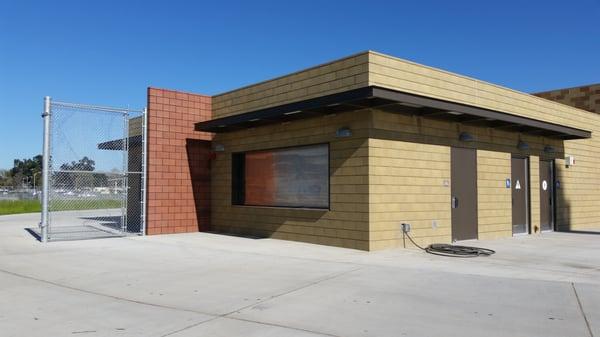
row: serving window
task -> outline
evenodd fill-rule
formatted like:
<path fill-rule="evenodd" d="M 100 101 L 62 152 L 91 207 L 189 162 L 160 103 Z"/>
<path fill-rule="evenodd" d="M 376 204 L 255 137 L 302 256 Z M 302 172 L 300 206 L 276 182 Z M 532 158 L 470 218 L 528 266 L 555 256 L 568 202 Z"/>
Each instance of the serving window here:
<path fill-rule="evenodd" d="M 329 144 L 324 144 L 238 153 L 232 154 L 232 203 L 236 205 L 307 208 L 329 208 Z"/>

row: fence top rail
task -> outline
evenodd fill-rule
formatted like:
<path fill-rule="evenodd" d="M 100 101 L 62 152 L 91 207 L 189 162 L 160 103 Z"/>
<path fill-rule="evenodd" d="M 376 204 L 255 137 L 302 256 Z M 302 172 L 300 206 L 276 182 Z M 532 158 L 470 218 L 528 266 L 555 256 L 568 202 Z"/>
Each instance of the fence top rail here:
<path fill-rule="evenodd" d="M 102 106 L 84 104 L 63 102 L 57 101 L 51 101 L 51 106 L 55 107 L 59 107 L 75 109 L 90 110 L 94 110 L 108 112 L 120 113 L 126 115 L 130 113 L 142 113 L 145 111 L 139 109 L 121 108 Z"/>
<path fill-rule="evenodd" d="M 131 174 L 140 174 L 145 173 L 142 171 L 116 171 L 96 170 L 92 171 L 80 170 L 70 170 L 58 169 L 54 169 L 50 166 L 50 171 L 53 173 L 75 173 L 96 174 L 116 175 Z"/>
<path fill-rule="evenodd" d="M 136 171 L 132 172 L 128 171 L 105 171 L 101 170 L 97 171 L 75 170 L 72 170 L 54 169 L 50 168 L 51 173 L 72 173 L 91 174 L 95 174 L 116 175 L 122 175 L 132 173 L 141 173 Z"/>

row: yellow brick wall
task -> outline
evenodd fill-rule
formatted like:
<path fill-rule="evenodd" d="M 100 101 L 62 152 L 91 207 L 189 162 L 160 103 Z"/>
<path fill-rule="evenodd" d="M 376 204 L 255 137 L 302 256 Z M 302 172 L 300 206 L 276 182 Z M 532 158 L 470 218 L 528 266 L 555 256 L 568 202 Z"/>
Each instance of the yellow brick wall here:
<path fill-rule="evenodd" d="M 216 135 L 213 143 L 225 145 L 225 152 L 219 152 L 212 165 L 212 175 L 211 198 L 212 203 L 211 222 L 213 229 L 217 231 L 314 243 L 366 250 L 369 250 L 368 205 L 368 114 L 364 111 L 355 111 L 328 117 L 317 117 L 309 119 Z M 231 206 L 231 153 L 245 151 L 311 144 L 330 143 L 330 210 L 312 210 L 270 207 Z M 353 135 L 347 138 L 335 138 L 336 129 L 344 126 L 350 127 Z"/>
<path fill-rule="evenodd" d="M 566 153 L 575 155 L 577 162 L 575 166 L 567 168 L 564 160 L 557 160 L 557 177 L 560 182 L 560 187 L 557 191 L 557 222 L 560 230 L 577 230 L 596 229 L 600 228 L 600 180 L 600 176 L 598 168 L 600 164 L 598 152 L 583 153 L 576 146 L 566 147 Z M 598 156 L 594 158 L 591 156 Z"/>
<path fill-rule="evenodd" d="M 480 107 L 573 127 L 589 130 L 588 122 L 592 121 L 597 124 L 600 120 L 591 113 L 527 94 L 464 76 L 374 52 L 369 52 L 369 85 L 374 85 L 423 96 Z"/>
<path fill-rule="evenodd" d="M 369 139 L 369 180 L 370 192 L 369 199 L 371 239 L 371 250 L 393 247 L 413 246 L 408 239 L 404 240 L 399 225 L 404 222 L 410 223 L 412 228 L 410 234 L 418 244 L 426 244 L 436 242 L 449 242 L 451 233 L 450 186 L 444 186 L 444 181 L 450 181 L 450 147 L 384 139 Z M 433 221 L 437 221 L 437 226 L 433 226 Z"/>
<path fill-rule="evenodd" d="M 477 179 L 478 193 L 478 239 L 490 239 L 502 237 L 508 237 L 512 235 L 512 202 L 511 189 L 506 187 L 506 179 L 511 177 L 511 153 L 483 150 L 477 150 L 477 159 L 478 175 Z"/>
<path fill-rule="evenodd" d="M 600 207 L 600 199 L 597 194 L 600 189 L 599 164 L 599 144 L 598 139 L 600 131 L 597 120 L 600 119 L 600 84 L 581 86 L 556 90 L 534 94 L 540 97 L 578 108 L 591 111 L 597 113 L 588 127 L 593 131 L 593 138 L 589 140 L 567 141 L 565 148 L 565 153 L 576 157 L 576 165 L 568 168 L 564 164 L 564 160 L 557 161 L 556 166 L 557 177 L 561 183 L 561 188 L 557 189 L 557 202 L 558 212 L 557 217 L 559 229 L 565 230 L 572 229 L 587 229 L 600 227 L 600 215 L 598 211 Z"/>
<path fill-rule="evenodd" d="M 600 127 L 590 124 L 594 129 L 594 138 L 587 140 L 565 141 L 565 155 L 574 155 L 576 159 L 576 165 L 566 168 L 564 160 L 556 160 L 556 175 L 560 182 L 560 187 L 557 191 L 558 225 L 561 230 L 570 230 L 600 228 Z"/>
<path fill-rule="evenodd" d="M 543 150 L 545 145 L 551 144 L 558 151 L 553 156 L 562 156 L 562 143 L 556 140 L 506 131 L 402 114 L 398 114 L 372 109 L 372 128 L 370 132 L 369 148 L 371 248 L 378 249 L 403 246 L 404 242 L 398 226 L 405 221 L 410 222 L 413 227 L 412 234 L 418 244 L 423 245 L 435 242 L 447 243 L 451 242 L 450 176 L 450 146 L 476 148 L 478 163 L 478 203 L 479 239 L 488 239 L 512 236 L 512 214 L 511 189 L 506 188 L 505 181 L 511 177 L 511 154 L 531 157 L 534 164 L 530 165 L 532 224 L 539 226 L 539 168 L 537 159 L 540 155 L 550 158 Z M 459 134 L 464 131 L 469 132 L 475 136 L 476 142 L 459 142 Z M 529 150 L 519 150 L 517 146 L 519 139 L 529 144 Z M 410 200 L 414 197 L 415 201 L 399 204 L 394 200 Z M 450 185 L 446 188 L 443 181 L 449 179 Z M 437 220 L 437 230 L 432 224 L 433 220 Z"/>
<path fill-rule="evenodd" d="M 542 120 L 558 124 L 589 130 L 589 121 L 598 125 L 600 119 L 586 112 L 565 105 L 482 81 L 375 52 L 369 51 L 360 53 L 304 70 L 213 96 L 213 117 L 218 118 L 340 92 L 371 85 L 379 86 L 413 94 L 490 109 L 503 112 Z"/>
<path fill-rule="evenodd" d="M 432 202 L 403 203 L 403 187 L 417 196 L 422 190 L 418 184 L 438 183 L 445 171 L 440 162 L 430 170 L 417 170 L 422 177 L 411 176 L 417 173 L 396 156 L 406 156 L 407 160 L 428 163 L 430 157 L 443 156 L 446 150 L 449 164 L 449 145 L 478 148 L 478 183 L 490 188 L 478 191 L 480 211 L 480 238 L 510 236 L 511 212 L 507 200 L 510 190 L 504 188 L 504 181 L 510 173 L 510 153 L 530 155 L 530 192 L 532 228 L 539 225 L 539 159 L 556 158 L 556 175 L 562 187 L 557 190 L 558 227 L 562 229 L 600 228 L 600 115 L 584 111 L 488 83 L 373 52 L 366 52 L 303 71 L 216 96 L 213 100 L 214 118 L 227 116 L 366 86 L 374 85 L 428 97 L 466 104 L 592 131 L 592 139 L 563 141 L 514 132 L 378 111 L 341 114 L 327 121 L 317 118 L 292 123 L 217 135 L 215 140 L 226 145 L 227 152 L 219 155 L 214 164 L 213 225 L 235 231 L 253 231 L 255 226 L 266 226 L 258 232 L 271 233 L 275 237 L 343 246 L 376 249 L 401 245 L 401 235 L 397 225 L 406 219 L 413 219 L 414 235 L 420 243 L 449 239 L 449 202 L 442 208 L 440 200 L 450 194 L 448 186 L 436 192 Z M 230 206 L 230 151 L 237 151 L 314 143 L 331 140 L 331 151 L 339 154 L 331 180 L 332 210 L 319 214 L 311 211 L 236 207 Z M 336 127 L 349 123 L 358 128 L 351 139 L 332 140 Z M 466 144 L 458 142 L 458 134 L 464 131 L 472 133 L 478 141 Z M 562 159 L 566 155 L 575 155 L 577 164 L 566 169 Z M 515 147 L 519 139 L 529 143 L 530 149 L 522 152 Z M 556 153 L 546 153 L 542 150 L 548 144 L 556 149 Z M 431 220 L 439 220 L 437 229 L 432 229 Z M 371 219 L 371 236 L 367 227 Z M 387 155 L 392 156 L 383 164 Z"/>
<path fill-rule="evenodd" d="M 561 182 L 561 188 L 557 190 L 558 224 L 560 229 L 575 229 L 600 228 L 600 115 L 488 83 L 384 55 L 371 52 L 369 59 L 369 84 L 439 99 L 477 106 L 581 129 L 592 131 L 592 139 L 564 141 L 564 144 L 554 142 L 559 149 L 558 158 L 563 158 L 564 155 L 575 155 L 577 162 L 575 166 L 566 169 L 562 160 L 557 161 L 557 175 Z"/>
<path fill-rule="evenodd" d="M 336 93 L 367 86 L 368 78 L 368 53 L 361 53 L 355 55 L 284 76 L 214 96 L 212 100 L 213 118 L 218 118 L 292 102 Z"/>
<path fill-rule="evenodd" d="M 478 163 L 478 203 L 479 239 L 487 239 L 512 236 L 511 190 L 505 187 L 505 178 L 511 178 L 511 154 L 528 155 L 530 159 L 531 218 L 533 226 L 539 227 L 539 157 L 552 158 L 542 150 L 550 143 L 558 151 L 552 156 L 563 157 L 562 142 L 546 138 L 428 118 L 370 109 L 343 113 L 330 117 L 321 117 L 216 135 L 214 143 L 224 145 L 226 151 L 218 153 L 212 167 L 212 226 L 216 231 L 284 239 L 368 250 L 375 250 L 393 247 L 412 246 L 408 240 L 404 240 L 399 226 L 403 222 L 411 222 L 413 238 L 421 245 L 437 242 L 448 243 L 451 239 L 451 219 L 450 198 L 451 188 L 450 153 L 451 146 L 476 148 Z M 283 208 L 231 206 L 231 153 L 317 143 L 329 143 L 331 155 L 331 210 L 303 210 Z M 335 138 L 335 131 L 342 126 L 349 126 L 354 134 L 349 138 Z M 467 143 L 457 140 L 462 131 L 471 132 L 477 141 Z M 516 148 L 519 139 L 529 144 L 529 150 L 522 151 Z M 564 180 L 568 172 L 562 170 L 558 179 Z"/>

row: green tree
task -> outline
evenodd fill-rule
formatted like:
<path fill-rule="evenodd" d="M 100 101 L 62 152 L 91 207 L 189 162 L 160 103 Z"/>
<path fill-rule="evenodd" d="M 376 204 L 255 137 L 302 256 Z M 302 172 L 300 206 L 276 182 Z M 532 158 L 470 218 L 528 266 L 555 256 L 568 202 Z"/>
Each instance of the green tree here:
<path fill-rule="evenodd" d="M 0 170 L 0 188 L 5 188 L 13 185 L 12 177 L 10 173 L 10 170 Z"/>
<path fill-rule="evenodd" d="M 8 172 L 10 183 L 13 187 L 19 187 L 25 180 L 29 186 L 33 186 L 33 176 L 37 173 L 42 171 L 42 155 L 37 155 L 32 158 L 28 159 L 15 159 L 13 162 L 13 168 Z"/>
<path fill-rule="evenodd" d="M 73 161 L 69 163 L 65 163 L 60 166 L 60 172 L 57 173 L 54 180 L 62 187 L 70 189 L 80 189 L 86 187 L 95 187 L 96 179 L 93 174 L 87 173 L 85 172 L 93 172 L 95 169 L 95 161 L 85 156 L 83 158 L 77 161 Z"/>
<path fill-rule="evenodd" d="M 95 169 L 95 161 L 91 159 L 86 156 L 83 157 L 83 158 L 76 162 L 77 161 L 73 161 L 70 163 L 65 163 L 61 165 L 60 169 L 66 171 L 94 171 Z"/>

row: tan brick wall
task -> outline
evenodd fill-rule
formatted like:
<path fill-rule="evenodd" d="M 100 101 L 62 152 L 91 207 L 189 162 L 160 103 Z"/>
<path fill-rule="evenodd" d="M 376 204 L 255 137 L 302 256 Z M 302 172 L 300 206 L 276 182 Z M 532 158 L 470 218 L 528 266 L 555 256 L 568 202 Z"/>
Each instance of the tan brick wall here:
<path fill-rule="evenodd" d="M 371 51 L 367 51 L 311 68 L 214 96 L 213 101 L 214 118 L 223 117 L 320 96 L 344 91 L 369 85 L 374 85 L 423 96 L 480 107 L 588 130 L 588 122 L 593 121 L 598 124 L 599 120 L 580 110 L 521 92 L 464 76 Z M 589 99 L 578 97 L 574 100 L 591 100 L 596 107 L 598 103 L 598 84 L 589 88 Z"/>
<path fill-rule="evenodd" d="M 306 99 L 323 96 L 366 86 L 368 81 L 367 70 L 368 54 L 362 53 L 356 55 L 277 78 L 218 95 L 213 97 L 213 108 L 214 118 L 224 117 L 253 110 L 260 109 Z"/>
<path fill-rule="evenodd" d="M 451 193 L 450 146 L 476 148 L 478 161 L 478 201 L 479 239 L 506 237 L 512 236 L 512 214 L 511 191 L 505 187 L 505 180 L 511 177 L 511 154 L 530 156 L 535 165 L 530 165 L 530 193 L 538 198 L 531 198 L 532 212 L 532 225 L 539 226 L 539 168 L 536 161 L 539 156 L 549 157 L 543 150 L 545 145 L 552 144 L 558 151 L 555 156 L 562 156 L 561 142 L 537 136 L 524 135 L 519 133 L 401 114 L 397 114 L 373 109 L 369 146 L 371 249 L 403 246 L 402 234 L 399 228 L 400 222 L 409 221 L 413 227 L 412 236 L 418 244 L 425 245 L 434 242 L 450 243 L 451 239 L 451 216 L 450 201 Z M 475 136 L 476 141 L 467 143 L 459 141 L 459 134 L 464 131 L 469 132 Z M 529 150 L 522 151 L 516 147 L 520 139 L 529 144 Z M 450 186 L 444 186 L 444 180 L 449 180 Z M 437 220 L 437 230 L 431 223 Z M 414 202 L 402 202 L 402 200 L 414 200 Z"/>
<path fill-rule="evenodd" d="M 592 139 L 565 141 L 560 147 L 559 158 L 563 158 L 564 154 L 576 156 L 577 164 L 570 168 L 566 168 L 562 161 L 557 161 L 557 173 L 561 182 L 561 187 L 558 191 L 558 224 L 561 229 L 571 229 L 600 228 L 600 154 L 600 116 L 596 114 L 484 82 L 380 54 L 370 52 L 369 69 L 369 85 L 376 85 L 425 96 L 472 105 L 591 131 L 593 135 Z M 593 97 L 592 102 L 597 108 L 596 88 L 589 97 Z"/>
<path fill-rule="evenodd" d="M 551 159 L 563 157 L 563 141 L 495 129 L 371 109 L 339 114 L 333 117 L 322 117 L 216 135 L 215 142 L 225 146 L 226 151 L 219 154 L 213 165 L 212 182 L 212 223 L 215 230 L 354 248 L 374 250 L 405 245 L 398 225 L 407 221 L 413 226 L 412 235 L 419 244 L 424 245 L 435 242 L 451 242 L 450 178 L 450 146 L 477 148 L 478 161 L 478 201 L 479 239 L 487 239 L 512 236 L 511 190 L 505 187 L 505 178 L 511 178 L 511 154 L 530 157 L 530 189 L 531 229 L 539 228 L 539 158 Z M 231 206 L 231 153 L 235 152 L 320 143 L 331 143 L 331 211 L 301 210 L 279 208 Z M 342 126 L 351 126 L 353 137 L 346 139 L 334 138 L 335 130 Z M 459 141 L 459 134 L 464 131 L 472 133 L 477 141 L 467 143 Z M 518 150 L 517 145 L 520 140 L 529 144 L 529 150 Z M 551 145 L 557 150 L 554 154 L 544 153 L 545 145 Z M 560 158 L 557 163 L 561 180 L 565 179 L 565 171 L 560 168 L 561 162 Z"/>
<path fill-rule="evenodd" d="M 589 121 L 597 124 L 600 120 L 591 114 L 568 106 L 482 81 L 386 55 L 373 52 L 369 52 L 369 85 L 374 85 L 423 96 L 480 107 L 573 127 L 589 130 Z"/>
<path fill-rule="evenodd" d="M 564 160 L 557 160 L 556 172 L 561 185 L 557 192 L 557 203 L 558 213 L 557 217 L 559 228 L 564 230 L 569 229 L 576 230 L 581 229 L 600 228 L 600 169 L 600 152 L 595 147 L 587 146 L 583 144 L 566 144 L 564 153 L 576 156 L 576 166 L 566 168 Z"/>
<path fill-rule="evenodd" d="M 511 153 L 531 156 L 532 225 L 539 227 L 539 168 L 537 163 L 545 145 L 552 144 L 558 151 L 556 156 L 561 156 L 561 142 L 545 138 L 421 117 L 398 114 L 373 109 L 343 113 L 333 117 L 322 117 L 216 135 L 214 142 L 225 146 L 226 151 L 218 154 L 212 168 L 212 226 L 218 231 L 261 236 L 354 248 L 374 250 L 405 245 L 399 227 L 402 222 L 412 223 L 412 235 L 420 245 L 451 241 L 451 220 L 450 197 L 451 189 L 450 146 L 478 148 L 478 195 L 479 237 L 485 239 L 512 236 L 511 190 L 505 187 L 505 178 L 511 178 Z M 235 152 L 320 143 L 329 141 L 331 148 L 331 211 L 299 210 L 282 208 L 231 206 L 231 153 Z M 354 136 L 346 139 L 334 138 L 335 130 L 342 126 L 350 126 Z M 475 135 L 476 141 L 471 143 L 459 142 L 458 137 L 465 130 Z M 528 143 L 531 149 L 524 151 L 517 149 L 519 139 Z"/>
<path fill-rule="evenodd" d="M 369 246 L 368 209 L 368 146 L 367 137 L 369 120 L 366 111 L 356 111 L 325 117 L 319 117 L 280 124 L 215 135 L 214 143 L 224 145 L 225 151 L 219 152 L 212 166 L 211 203 L 212 201 L 211 225 L 217 231 L 314 243 L 367 250 Z M 312 210 L 270 207 L 236 206 L 231 204 L 231 152 L 239 152 L 319 143 L 330 143 L 330 210 Z M 353 135 L 348 138 L 335 138 L 336 129 L 345 126 L 350 127 Z"/>
<path fill-rule="evenodd" d="M 560 230 L 571 230 L 600 228 L 600 115 L 590 114 L 594 116 L 587 122 L 587 126 L 593 133 L 593 138 L 589 140 L 565 141 L 565 154 L 576 156 L 576 166 L 566 167 L 563 160 L 556 160 L 556 174 L 561 186 L 557 191 L 557 222 Z M 600 84 L 584 86 L 551 91 L 534 94 L 540 97 L 567 105 L 591 111 L 600 114 Z"/>
<path fill-rule="evenodd" d="M 508 237 L 512 235 L 512 202 L 511 189 L 506 187 L 506 179 L 511 177 L 511 153 L 485 150 L 478 150 L 477 155 L 478 177 L 477 176 L 478 196 L 478 239 L 490 239 L 502 237 Z"/>
<path fill-rule="evenodd" d="M 369 183 L 370 191 L 369 198 L 371 241 L 370 248 L 374 250 L 392 247 L 412 246 L 408 239 L 403 241 L 400 224 L 406 222 L 411 224 L 411 235 L 420 245 L 436 242 L 449 242 L 451 238 L 450 186 L 444 186 L 444 181 L 450 181 L 450 147 L 383 139 L 369 139 Z M 432 221 L 437 221 L 437 229 L 432 225 Z M 375 126 L 382 122 L 379 118 Z"/>
<path fill-rule="evenodd" d="M 208 229 L 210 208 L 209 199 L 209 145 L 201 141 L 208 141 L 212 138 L 211 134 L 194 131 L 194 123 L 211 119 L 210 97 L 148 87 L 148 143 L 147 234 L 194 232 Z"/>
<path fill-rule="evenodd" d="M 332 178 L 336 191 L 352 191 L 353 195 L 334 196 L 332 186 L 332 198 L 341 200 L 334 210 L 317 215 L 298 210 L 232 207 L 230 203 L 228 150 L 215 164 L 218 172 L 213 172 L 213 181 L 220 185 L 212 194 L 212 201 L 217 203 L 212 219 L 218 226 L 232 231 L 270 233 L 275 237 L 345 246 L 369 247 L 375 249 L 400 245 L 398 224 L 409 216 L 416 225 L 413 234 L 420 243 L 449 239 L 449 217 L 442 209 L 431 212 L 425 207 L 435 207 L 444 194 L 436 195 L 434 203 L 415 203 L 409 206 L 387 201 L 385 197 L 403 199 L 401 194 L 390 193 L 385 196 L 369 195 L 369 182 L 372 188 L 386 188 L 402 181 L 394 174 L 410 176 L 416 172 L 397 158 L 389 158 L 395 164 L 379 163 L 377 158 L 388 153 L 409 158 L 416 153 L 449 152 L 449 145 L 478 148 L 479 183 L 489 189 L 479 191 L 480 221 L 480 238 L 489 238 L 511 235 L 510 189 L 504 189 L 504 181 L 510 174 L 510 153 L 530 155 L 530 195 L 532 228 L 539 227 L 539 158 L 556 158 L 556 175 L 562 186 L 557 192 L 558 228 L 580 229 L 600 226 L 600 136 L 600 116 L 595 114 L 474 79 L 373 52 L 366 52 L 286 76 L 215 96 L 213 101 L 214 117 L 222 117 L 348 90 L 368 85 L 374 85 L 423 96 L 485 108 L 591 131 L 593 139 L 564 141 L 514 132 L 377 111 L 367 114 L 371 128 L 353 149 L 350 140 L 333 143 L 349 145 L 344 151 L 361 153 L 347 158 L 348 163 L 367 160 L 368 164 L 362 163 L 359 174 L 342 166 L 340 172 L 353 172 L 349 177 Z M 311 124 L 318 118 L 283 126 L 279 125 L 225 134 L 217 136 L 226 146 L 240 151 L 289 145 L 308 144 L 330 138 L 335 129 L 332 125 Z M 419 196 L 418 182 L 436 180 L 445 170 L 418 171 L 424 176 L 408 181 L 407 190 Z M 363 232 L 365 224 L 371 219 L 371 235 L 341 227 L 339 221 L 350 217 Z M 458 142 L 458 134 L 463 131 L 471 132 L 478 141 L 466 144 Z M 566 154 L 576 156 L 576 166 L 566 168 L 562 159 Z M 530 149 L 522 152 L 515 147 L 520 139 L 530 144 Z M 546 153 L 542 150 L 548 144 L 556 149 L 556 153 Z M 431 219 L 440 217 L 437 230 L 431 227 Z M 359 117 L 355 112 L 336 116 L 342 120 L 348 116 Z M 595 88 L 590 97 L 597 103 Z M 366 194 L 367 206 L 360 204 Z M 323 128 L 329 128 L 326 134 L 321 133 Z"/>

